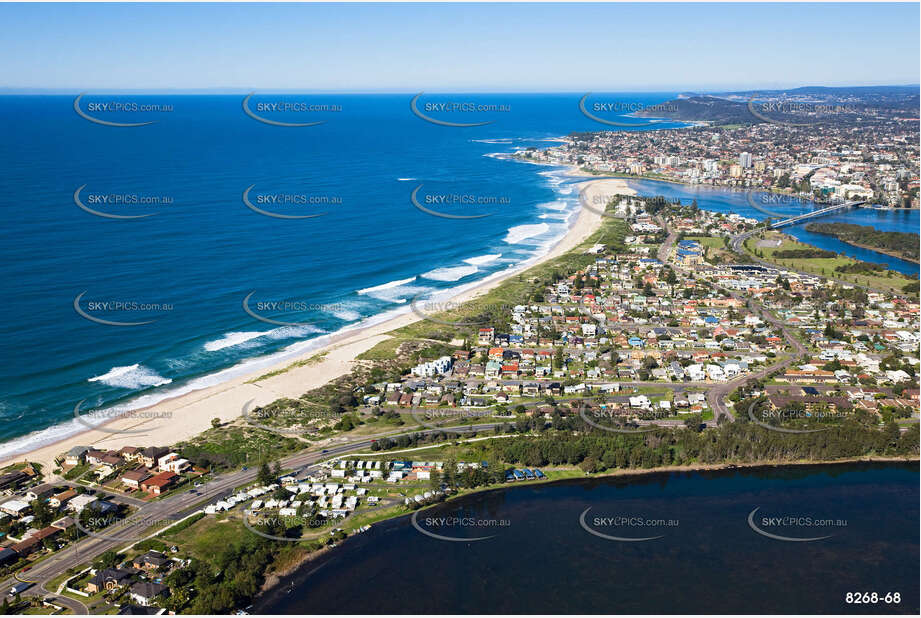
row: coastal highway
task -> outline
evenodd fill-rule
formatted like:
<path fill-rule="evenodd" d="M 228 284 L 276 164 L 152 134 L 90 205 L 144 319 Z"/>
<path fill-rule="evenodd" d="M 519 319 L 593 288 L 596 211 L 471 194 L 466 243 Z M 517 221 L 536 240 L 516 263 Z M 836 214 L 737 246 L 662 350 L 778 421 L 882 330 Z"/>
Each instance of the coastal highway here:
<path fill-rule="evenodd" d="M 233 493 L 235 489 L 256 479 L 258 473 L 257 469 L 241 469 L 218 476 L 200 486 L 195 492 L 185 491 L 148 503 L 144 503 L 122 523 L 114 525 L 94 535 L 85 537 L 70 548 L 50 556 L 36 564 L 28 571 L 0 582 L 0 592 L 4 593 L 20 580 L 38 584 L 26 592 L 22 596 L 41 596 L 55 600 L 75 613 L 88 614 L 86 606 L 78 600 L 56 594 L 56 590 L 45 589 L 47 582 L 70 569 L 87 563 L 107 551 L 125 547 L 143 539 L 152 525 L 175 522 Z M 485 423 L 466 426 L 452 426 L 429 429 L 387 433 L 328 447 L 320 451 L 316 450 L 306 451 L 281 459 L 282 469 L 291 469 L 302 472 L 315 468 L 318 463 L 343 454 L 370 449 L 378 438 L 420 434 L 426 435 L 443 431 L 466 433 L 491 430 L 503 423 Z M 658 386 L 667 386 L 660 383 L 648 383 Z M 669 425 L 681 423 L 665 422 Z"/>
<path fill-rule="evenodd" d="M 106 551 L 126 546 L 144 538 L 144 532 L 154 524 L 176 521 L 231 493 L 238 487 L 255 480 L 258 471 L 253 469 L 235 471 L 223 474 L 201 485 L 196 492 L 186 491 L 143 505 L 122 524 L 116 524 L 93 536 L 88 536 L 67 549 L 47 557 L 17 578 L 9 577 L 0 582 L 0 593 L 5 594 L 19 581 L 26 581 L 38 584 L 25 592 L 23 596 L 36 596 L 53 597 L 76 613 L 87 613 L 87 608 L 82 603 L 68 597 L 63 597 L 43 588 L 48 581 L 70 569 L 92 560 Z M 370 449 L 375 440 L 371 437 L 330 447 L 322 451 L 307 451 L 281 459 L 281 466 L 285 469 L 308 469 L 321 461 L 349 452 Z M 493 429 L 497 424 L 489 423 L 467 426 L 387 434 L 387 438 L 415 434 L 427 434 L 448 430 L 460 433 Z"/>

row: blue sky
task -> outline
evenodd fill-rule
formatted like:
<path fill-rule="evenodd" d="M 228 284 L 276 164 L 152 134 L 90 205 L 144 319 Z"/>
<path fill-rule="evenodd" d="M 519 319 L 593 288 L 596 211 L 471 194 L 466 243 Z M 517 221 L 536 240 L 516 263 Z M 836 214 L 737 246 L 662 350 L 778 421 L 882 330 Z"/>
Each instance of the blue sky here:
<path fill-rule="evenodd" d="M 205 89 L 373 92 L 462 91 L 603 91 L 740 89 L 816 85 L 918 84 L 919 80 L 919 4 L 822 4 L 578 4 L 382 4 L 372 5 L 132 4 L 0 4 L 0 88 L 47 88 L 67 91 Z"/>

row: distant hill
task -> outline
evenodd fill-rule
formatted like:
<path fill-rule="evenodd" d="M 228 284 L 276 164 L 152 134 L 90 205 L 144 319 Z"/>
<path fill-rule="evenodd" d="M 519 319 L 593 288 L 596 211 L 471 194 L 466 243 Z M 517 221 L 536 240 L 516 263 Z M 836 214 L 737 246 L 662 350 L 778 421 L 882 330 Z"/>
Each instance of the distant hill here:
<path fill-rule="evenodd" d="M 903 109 L 917 107 L 919 102 L 919 85 L 908 85 L 906 86 L 865 86 L 843 87 L 807 86 L 785 90 L 773 90 L 741 91 L 721 93 L 710 93 L 713 95 L 733 99 L 742 99 L 746 101 L 754 95 L 759 100 L 781 99 L 787 101 L 807 101 L 827 103 L 854 104 L 870 107 L 886 107 Z"/>
<path fill-rule="evenodd" d="M 687 98 L 680 98 L 659 105 L 657 110 L 646 112 L 637 112 L 634 116 L 645 117 L 667 118 L 672 120 L 689 121 L 707 121 L 716 124 L 750 124 L 762 122 L 749 111 L 747 103 L 734 101 L 707 95 L 695 95 Z"/>
<path fill-rule="evenodd" d="M 852 122 L 869 110 L 885 113 L 903 111 L 917 112 L 919 105 L 919 86 L 876 86 L 842 87 L 807 86 L 792 89 L 778 90 L 739 91 L 706 94 L 692 93 L 683 93 L 676 99 L 660 105 L 658 110 L 640 112 L 634 115 L 644 117 L 661 117 L 681 121 L 706 121 L 715 124 L 752 124 L 765 122 L 765 116 L 773 120 L 795 123 L 807 121 Z M 820 112 L 810 114 L 801 110 L 827 109 L 844 110 L 824 115 Z M 761 116 L 751 113 L 749 101 L 753 102 L 752 106 Z"/>

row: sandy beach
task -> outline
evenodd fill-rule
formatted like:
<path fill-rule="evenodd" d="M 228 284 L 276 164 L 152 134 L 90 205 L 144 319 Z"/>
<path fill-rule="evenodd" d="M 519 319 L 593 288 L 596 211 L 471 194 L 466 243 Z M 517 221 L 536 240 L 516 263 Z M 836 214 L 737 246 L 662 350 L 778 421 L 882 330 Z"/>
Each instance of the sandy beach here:
<path fill-rule="evenodd" d="M 81 445 L 102 449 L 116 449 L 129 445 L 135 446 L 168 445 L 187 439 L 210 428 L 212 419 L 218 418 L 225 422 L 235 420 L 248 402 L 252 406 L 265 405 L 281 397 L 295 398 L 349 372 L 357 356 L 388 338 L 387 333 L 422 319 L 413 312 L 408 311 L 382 322 L 333 335 L 323 347 L 306 352 L 299 358 L 285 360 L 272 367 L 230 379 L 225 382 L 165 400 L 149 408 L 132 411 L 103 424 L 98 420 L 89 420 L 90 424 L 100 426 L 25 453 L 6 458 L 0 465 L 26 460 L 43 464 L 46 474 L 52 472 L 55 457 L 75 446 Z M 559 256 L 579 245 L 600 227 L 602 216 L 592 208 L 581 207 L 576 220 L 567 233 L 548 253 L 526 263 L 529 267 Z M 577 186 L 584 201 L 596 205 L 617 194 L 634 195 L 624 181 L 619 179 L 599 179 L 585 182 Z M 449 300 L 454 303 L 468 301 L 485 293 L 519 271 L 509 271 L 455 295 Z M 254 378 L 289 367 L 288 371 L 254 382 Z M 307 364 L 292 366 L 318 355 L 322 356 Z"/>

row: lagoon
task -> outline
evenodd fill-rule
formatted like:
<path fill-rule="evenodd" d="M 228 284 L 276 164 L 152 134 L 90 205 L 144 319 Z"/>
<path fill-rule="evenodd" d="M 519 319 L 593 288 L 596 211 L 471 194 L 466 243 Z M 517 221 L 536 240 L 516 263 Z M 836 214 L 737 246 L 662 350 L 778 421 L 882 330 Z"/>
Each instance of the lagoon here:
<path fill-rule="evenodd" d="M 421 512 L 416 521 L 427 530 L 458 537 L 492 536 L 482 541 L 453 542 L 436 539 L 416 531 L 408 516 L 375 525 L 369 532 L 355 536 L 284 580 L 257 603 L 254 612 L 291 614 L 482 613 L 644 613 L 918 613 L 918 465 L 909 463 L 854 463 L 837 465 L 772 467 L 599 478 L 530 486 L 525 484 L 474 495 Z M 847 604 L 847 592 L 900 593 L 900 603 Z M 830 537 L 810 542 L 777 540 L 754 531 L 747 520 L 754 509 L 753 523 L 764 532 L 794 538 Z M 595 535 L 580 525 L 580 515 L 588 509 L 585 524 L 595 532 L 623 538 L 661 537 L 647 541 L 615 541 Z M 780 518 L 788 518 L 787 525 L 773 525 Z"/>

